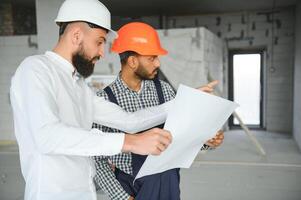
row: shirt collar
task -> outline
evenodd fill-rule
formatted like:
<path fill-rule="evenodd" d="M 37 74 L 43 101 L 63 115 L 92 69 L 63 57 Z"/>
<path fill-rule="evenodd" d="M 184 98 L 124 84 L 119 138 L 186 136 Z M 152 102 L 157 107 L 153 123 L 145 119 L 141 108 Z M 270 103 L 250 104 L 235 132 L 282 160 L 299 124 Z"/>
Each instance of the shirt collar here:
<path fill-rule="evenodd" d="M 76 81 L 80 79 L 84 79 L 82 75 L 75 70 L 72 74 L 73 79 Z"/>
<path fill-rule="evenodd" d="M 116 84 L 118 88 L 121 92 L 131 91 L 131 90 L 121 78 L 121 73 L 118 74 L 120 75 L 118 75 L 116 80 Z"/>
<path fill-rule="evenodd" d="M 120 72 L 118 76 L 117 77 L 116 82 L 117 88 L 118 86 L 119 91 L 124 92 L 129 91 L 136 92 L 134 91 L 128 87 L 126 83 L 122 80 L 121 75 L 121 74 Z M 141 85 L 141 89 L 140 89 L 139 93 L 142 93 L 145 89 L 149 90 L 151 86 L 151 80 L 143 80 Z"/>

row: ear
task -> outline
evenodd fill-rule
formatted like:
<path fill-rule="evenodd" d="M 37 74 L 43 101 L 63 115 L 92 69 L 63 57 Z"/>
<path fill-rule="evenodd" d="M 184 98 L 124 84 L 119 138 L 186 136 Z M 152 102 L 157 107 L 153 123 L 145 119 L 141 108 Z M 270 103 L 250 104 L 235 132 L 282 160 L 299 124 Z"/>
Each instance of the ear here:
<path fill-rule="evenodd" d="M 138 59 L 136 56 L 132 55 L 133 56 L 129 56 L 127 62 L 128 66 L 134 71 L 137 69 L 139 64 Z"/>
<path fill-rule="evenodd" d="M 83 33 L 81 29 L 79 28 L 81 27 L 74 27 L 74 28 L 71 33 L 72 34 L 71 36 L 72 40 L 72 44 L 77 47 L 80 45 L 83 39 Z"/>

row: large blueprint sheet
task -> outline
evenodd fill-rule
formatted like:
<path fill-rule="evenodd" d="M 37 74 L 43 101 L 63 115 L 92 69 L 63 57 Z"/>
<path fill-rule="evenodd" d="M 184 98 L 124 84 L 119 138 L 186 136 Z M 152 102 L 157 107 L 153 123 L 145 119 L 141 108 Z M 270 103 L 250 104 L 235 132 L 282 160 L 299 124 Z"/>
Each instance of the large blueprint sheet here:
<path fill-rule="evenodd" d="M 167 170 L 175 168 L 189 168 L 203 144 L 209 139 L 215 136 L 216 132 L 220 129 L 238 105 L 235 103 L 219 97 L 209 94 L 200 91 L 180 84 L 172 109 L 169 112 L 164 128 L 165 129 L 170 131 L 173 137 L 171 145 L 159 156 L 148 156 L 145 162 L 138 173 L 136 179 L 141 177 L 166 171 Z"/>

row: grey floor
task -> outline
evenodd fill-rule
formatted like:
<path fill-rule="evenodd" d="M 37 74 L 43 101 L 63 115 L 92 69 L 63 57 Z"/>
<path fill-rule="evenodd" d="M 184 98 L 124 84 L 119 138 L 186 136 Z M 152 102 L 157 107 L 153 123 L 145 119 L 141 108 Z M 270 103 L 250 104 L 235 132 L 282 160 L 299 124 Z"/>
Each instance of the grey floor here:
<path fill-rule="evenodd" d="M 199 200 L 203 199 L 220 200 L 247 200 L 251 199 L 264 200 L 301 200 L 301 153 L 293 139 L 284 135 L 257 131 L 255 134 L 267 153 L 265 157 L 260 155 L 245 133 L 241 131 L 230 131 L 225 133 L 225 138 L 224 143 L 220 148 L 204 154 L 200 153 L 196 159 L 192 167 L 189 169 L 182 170 L 182 180 L 181 187 L 183 200 Z"/>
<path fill-rule="evenodd" d="M 263 132 L 258 131 L 254 132 L 257 138 L 263 146 L 268 156 L 261 156 L 244 132 L 240 131 L 229 131 L 225 133 L 224 144 L 218 149 L 204 153 L 199 153 L 191 168 L 181 170 L 181 196 L 183 200 L 201 200 L 205 199 L 216 200 L 247 200 L 251 199 L 264 200 L 301 200 L 301 154 L 294 140 L 290 137 L 282 134 Z M 16 146 L 0 146 L 0 200 L 18 200 L 23 199 L 24 182 L 21 177 Z M 108 200 L 107 196 L 101 193 L 98 194 L 99 199 Z"/>

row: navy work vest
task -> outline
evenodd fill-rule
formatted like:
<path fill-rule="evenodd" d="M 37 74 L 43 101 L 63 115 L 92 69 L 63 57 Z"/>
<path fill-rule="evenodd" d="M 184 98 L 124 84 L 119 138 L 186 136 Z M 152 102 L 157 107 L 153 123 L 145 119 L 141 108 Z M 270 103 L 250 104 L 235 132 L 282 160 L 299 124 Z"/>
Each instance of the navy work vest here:
<path fill-rule="evenodd" d="M 147 156 L 140 155 L 132 153 L 132 162 L 133 176 L 126 173 L 122 171 L 117 168 L 115 170 L 115 175 L 117 179 L 120 183 L 126 192 L 135 198 L 135 200 L 180 200 L 180 190 L 179 186 L 180 184 L 180 180 L 179 169 L 173 169 L 160 173 L 143 177 L 138 179 L 134 182 L 135 177 L 139 171 L 145 160 Z M 159 104 L 163 104 L 165 101 L 164 99 L 162 87 L 159 79 L 155 77 L 154 82 L 159 100 Z M 104 90 L 108 96 L 109 100 L 115 104 L 119 105 L 117 100 L 110 87 L 108 85 Z M 163 128 L 165 124 L 162 124 L 155 127 Z"/>

